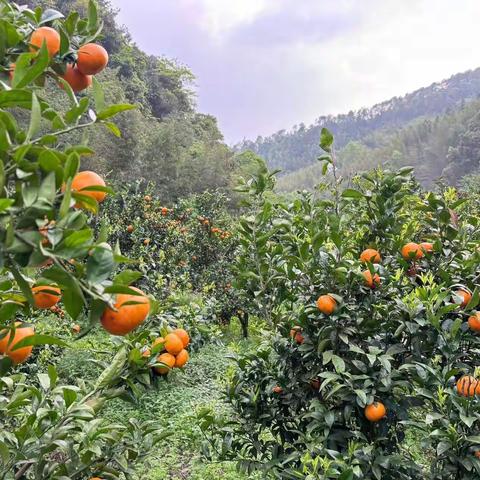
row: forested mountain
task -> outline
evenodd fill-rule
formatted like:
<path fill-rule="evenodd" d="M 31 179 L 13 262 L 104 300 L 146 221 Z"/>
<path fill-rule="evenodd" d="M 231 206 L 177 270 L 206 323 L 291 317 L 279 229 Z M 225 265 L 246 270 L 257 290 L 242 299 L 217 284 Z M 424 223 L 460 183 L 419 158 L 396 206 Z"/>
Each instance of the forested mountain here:
<path fill-rule="evenodd" d="M 99 76 L 108 101 L 113 103 L 126 102 L 136 104 L 138 109 L 119 114 L 116 121 L 122 133 L 122 138 L 115 138 L 110 131 L 93 129 L 89 134 L 87 141 L 96 154 L 82 162 L 83 166 L 108 176 L 109 180 L 144 180 L 155 181 L 158 193 L 167 201 L 174 200 L 184 195 L 212 188 L 229 188 L 233 167 L 233 153 L 224 143 L 215 118 L 196 112 L 195 98 L 190 88 L 195 77 L 189 69 L 167 58 L 148 55 L 137 47 L 126 30 L 116 23 L 116 12 L 108 0 L 99 0 L 101 17 L 106 21 L 101 42 L 110 54 L 109 67 Z M 88 4 L 87 0 L 30 0 L 29 5 L 33 7 L 40 5 L 56 9 L 66 14 L 72 11 L 78 11 L 84 16 Z M 56 85 L 49 85 L 48 92 L 60 106 L 66 100 Z"/>
<path fill-rule="evenodd" d="M 351 141 L 337 152 L 339 168 L 344 176 L 350 176 L 378 165 L 386 164 L 393 168 L 409 165 L 414 166 L 417 178 L 425 185 L 430 187 L 434 181 L 440 178 L 451 184 L 457 184 L 464 175 L 478 173 L 480 165 L 480 100 L 473 100 L 457 110 L 433 117 L 421 117 L 400 128 L 376 131 L 366 136 L 360 141 Z M 280 178 L 279 189 L 288 191 L 313 187 L 321 177 L 321 165 L 313 159 L 308 166 L 287 174 Z"/>
<path fill-rule="evenodd" d="M 321 116 L 312 126 L 298 125 L 290 131 L 280 131 L 267 138 L 260 137 L 255 141 L 245 141 L 235 147 L 240 150 L 252 150 L 266 159 L 271 167 L 280 168 L 287 172 L 294 172 L 312 164 L 319 153 L 318 145 L 321 128 L 326 127 L 334 133 L 337 150 L 349 146 L 341 157 L 347 157 L 349 163 L 355 155 L 355 165 L 370 165 L 392 159 L 399 164 L 407 161 L 413 150 L 420 150 L 413 157 L 420 163 L 426 162 L 432 165 L 432 170 L 423 168 L 421 174 L 426 182 L 440 175 L 447 162 L 444 154 L 448 146 L 442 144 L 443 139 L 436 139 L 443 147 L 423 145 L 423 141 L 428 137 L 431 143 L 437 135 L 443 135 L 442 128 L 450 128 L 454 130 L 449 132 L 449 141 L 454 141 L 467 126 L 464 121 L 475 121 L 474 114 L 468 106 L 463 114 L 451 113 L 462 110 L 468 102 L 480 96 L 480 68 L 475 70 L 455 75 L 450 78 L 401 97 L 397 97 L 369 108 L 336 116 Z M 289 178 L 310 177 L 311 169 L 293 174 Z M 374 149 L 371 160 L 362 157 L 366 155 L 371 155 L 370 149 Z M 455 161 L 453 152 L 449 157 L 449 162 Z M 352 140 L 362 142 L 348 145 Z M 432 156 L 440 162 L 432 161 Z M 442 121 L 444 114 L 447 118 Z"/>

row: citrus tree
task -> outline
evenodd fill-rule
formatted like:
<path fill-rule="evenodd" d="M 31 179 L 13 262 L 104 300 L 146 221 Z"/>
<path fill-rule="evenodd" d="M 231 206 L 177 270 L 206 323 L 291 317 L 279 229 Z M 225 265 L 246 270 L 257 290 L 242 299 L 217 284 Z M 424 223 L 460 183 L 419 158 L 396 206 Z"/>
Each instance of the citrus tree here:
<path fill-rule="evenodd" d="M 241 222 L 243 277 L 249 280 L 247 292 L 258 305 L 273 305 L 269 312 L 277 329 L 267 334 L 257 351 L 235 356 L 236 368 L 229 381 L 226 397 L 235 411 L 233 419 L 214 415 L 209 409 L 199 412 L 201 427 L 210 434 L 205 453 L 237 460 L 241 471 L 261 471 L 274 478 L 360 479 L 427 478 L 443 479 L 476 478 L 480 472 L 478 422 L 480 385 L 476 377 L 475 354 L 478 348 L 478 312 L 479 248 L 478 212 L 452 188 L 439 193 L 422 192 L 413 178 L 410 167 L 396 172 L 378 170 L 360 175 L 346 188 L 338 177 L 318 188 L 324 195 L 300 194 L 292 201 L 263 202 L 255 213 Z M 323 132 L 321 145 L 325 153 L 320 159 L 328 168 L 335 162 L 331 134 Z M 253 225 L 257 227 L 255 238 L 264 238 L 264 243 L 252 242 Z M 263 189 L 270 188 L 266 182 L 259 182 Z"/>
<path fill-rule="evenodd" d="M 141 273 L 126 269 L 116 273 L 117 266 L 127 261 L 118 247 L 109 245 L 105 228 L 91 229 L 89 223 L 111 190 L 99 175 L 91 171 L 81 171 L 81 158 L 95 153 L 87 146 L 85 134 L 92 128 L 105 127 L 115 135 L 121 135 L 111 118 L 134 105 L 106 105 L 102 88 L 95 78 L 108 64 L 108 52 L 96 42 L 102 28 L 95 2 L 88 2 L 88 19 L 81 19 L 76 11 L 65 17 L 56 10 L 31 9 L 6 0 L 0 1 L 0 377 L 0 477 L 6 479 L 45 478 L 89 478 L 96 475 L 112 479 L 130 472 L 131 464 L 164 435 L 154 426 L 132 422 L 127 425 L 109 425 L 96 416 L 104 402 L 114 397 L 131 398 L 156 375 L 164 376 L 174 367 L 182 367 L 188 360 L 189 335 L 182 329 L 172 330 L 164 323 L 153 330 L 137 328 L 156 312 L 156 303 L 132 284 L 141 277 Z M 115 339 L 112 357 L 95 383 L 84 382 L 80 385 L 60 385 L 54 367 L 32 379 L 19 372 L 20 365 L 29 362 L 34 346 L 49 344 L 68 347 L 64 340 L 37 332 L 33 312 L 56 308 L 62 303 L 82 336 L 98 325 L 114 336 L 127 338 Z M 57 94 L 68 99 L 69 105 L 64 111 L 57 111 L 45 88 L 46 83 L 56 87 Z M 82 143 L 71 143 L 71 138 L 83 138 Z M 81 131 L 84 137 L 71 135 Z"/>

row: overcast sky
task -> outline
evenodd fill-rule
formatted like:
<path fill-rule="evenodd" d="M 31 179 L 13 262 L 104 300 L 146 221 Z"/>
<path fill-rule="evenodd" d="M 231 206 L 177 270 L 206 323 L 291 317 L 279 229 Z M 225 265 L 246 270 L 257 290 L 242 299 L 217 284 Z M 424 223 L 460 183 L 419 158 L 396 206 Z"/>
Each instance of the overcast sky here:
<path fill-rule="evenodd" d="M 120 9 L 119 21 L 127 26 L 137 44 L 148 53 L 169 56 L 190 67 L 196 76 L 199 111 L 216 115 L 227 142 L 232 143 L 245 137 L 253 139 L 302 122 L 309 124 L 322 114 L 344 113 L 408 92 L 459 72 L 480 66 L 480 0 L 111 0 Z"/>

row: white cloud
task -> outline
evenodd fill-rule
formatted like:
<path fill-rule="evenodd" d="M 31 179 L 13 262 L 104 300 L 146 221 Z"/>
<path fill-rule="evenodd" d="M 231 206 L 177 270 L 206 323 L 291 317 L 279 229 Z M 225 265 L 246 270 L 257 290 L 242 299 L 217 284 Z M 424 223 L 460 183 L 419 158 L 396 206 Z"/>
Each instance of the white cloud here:
<path fill-rule="evenodd" d="M 191 66 L 198 79 L 199 108 L 217 116 L 228 140 L 235 141 L 245 136 L 252 138 L 259 134 L 265 135 L 301 122 L 309 123 L 322 114 L 346 112 L 403 94 L 459 72 L 480 66 L 480 59 L 477 47 L 480 43 L 480 0 L 135 0 L 112 0 L 123 9 L 120 18 L 130 27 L 134 38 L 148 52 L 174 57 Z"/>
<path fill-rule="evenodd" d="M 193 4 L 200 5 L 203 15 L 198 19 L 205 31 L 215 37 L 233 29 L 240 24 L 252 21 L 260 14 L 275 3 L 274 0 L 188 0 L 188 3 Z"/>

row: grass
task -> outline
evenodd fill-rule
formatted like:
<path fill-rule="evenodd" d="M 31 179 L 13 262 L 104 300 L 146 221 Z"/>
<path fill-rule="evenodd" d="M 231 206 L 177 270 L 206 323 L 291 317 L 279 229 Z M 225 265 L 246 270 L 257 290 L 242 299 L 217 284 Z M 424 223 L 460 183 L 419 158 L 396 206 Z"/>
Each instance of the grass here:
<path fill-rule="evenodd" d="M 222 401 L 222 393 L 224 386 L 224 379 L 230 364 L 226 357 L 232 348 L 248 348 L 248 344 L 229 345 L 228 335 L 225 339 L 228 343 L 208 344 L 192 354 L 191 359 L 184 371 L 174 371 L 167 380 L 160 382 L 160 386 L 143 395 L 135 405 L 116 401 L 111 403 L 105 413 L 110 420 L 121 421 L 127 418 L 137 418 L 143 420 L 157 420 L 164 429 L 173 433 L 159 445 L 138 468 L 137 479 L 146 480 L 247 480 L 259 477 L 247 477 L 237 472 L 234 464 L 227 462 L 207 462 L 201 458 L 200 454 L 203 437 L 197 424 L 195 412 L 200 407 L 213 407 L 217 412 L 227 408 Z"/>

